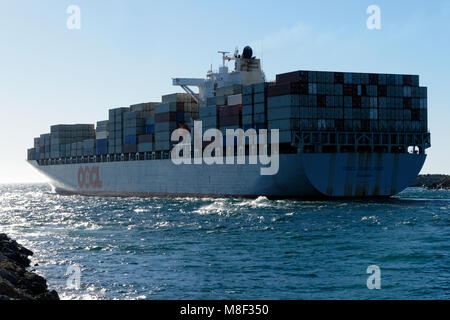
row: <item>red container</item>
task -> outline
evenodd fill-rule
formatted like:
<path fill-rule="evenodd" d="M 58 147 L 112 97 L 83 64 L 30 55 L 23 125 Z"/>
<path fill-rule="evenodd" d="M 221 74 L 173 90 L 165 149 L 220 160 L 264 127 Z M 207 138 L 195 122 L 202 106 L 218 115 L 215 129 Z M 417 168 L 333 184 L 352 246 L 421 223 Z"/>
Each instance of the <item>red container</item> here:
<path fill-rule="evenodd" d="M 219 118 L 240 115 L 242 111 L 242 105 L 236 105 L 232 106 L 224 106 L 218 107 L 218 110 Z"/>
<path fill-rule="evenodd" d="M 320 107 L 326 107 L 326 96 L 324 95 L 317 95 L 317 106 Z"/>
<path fill-rule="evenodd" d="M 420 110 L 411 110 L 411 120 L 414 121 L 420 121 Z"/>
<path fill-rule="evenodd" d="M 177 102 L 176 105 L 176 111 L 179 112 L 184 112 L 184 108 L 185 106 L 184 102 Z"/>
<path fill-rule="evenodd" d="M 352 104 L 354 108 L 361 108 L 361 97 L 357 96 L 353 96 L 352 99 Z"/>
<path fill-rule="evenodd" d="M 386 97 L 387 95 L 387 86 L 383 85 L 379 85 L 378 88 L 378 96 L 381 97 Z"/>
<path fill-rule="evenodd" d="M 304 71 L 300 70 L 301 71 L 296 71 L 287 73 L 279 74 L 276 76 L 276 80 L 277 84 L 284 83 L 299 82 L 304 83 L 308 83 L 308 71 Z"/>
<path fill-rule="evenodd" d="M 413 85 L 412 80 L 412 76 L 410 75 L 403 75 L 403 85 L 406 86 L 411 86 Z"/>
<path fill-rule="evenodd" d="M 372 85 L 378 85 L 378 75 L 376 74 L 369 74 L 369 84 Z"/>
<path fill-rule="evenodd" d="M 340 72 L 335 72 L 334 75 L 334 82 L 337 84 L 343 84 L 344 82 L 344 73 Z"/>
<path fill-rule="evenodd" d="M 296 94 L 298 91 L 298 87 L 297 83 L 291 83 L 293 82 L 289 83 L 286 83 L 276 84 L 268 87 L 268 96 L 270 97 L 284 95 L 292 94 Z"/>
<path fill-rule="evenodd" d="M 150 135 L 139 135 L 138 138 L 138 142 L 141 143 L 150 143 L 154 142 L 154 135 L 152 134 L 148 134 Z"/>
<path fill-rule="evenodd" d="M 224 117 L 219 118 L 219 125 L 220 127 L 229 126 L 240 126 L 240 122 L 241 118 L 240 115 L 234 115 L 230 116 Z"/>
<path fill-rule="evenodd" d="M 177 120 L 176 113 L 177 112 L 167 112 L 165 113 L 155 114 L 155 123 L 159 123 L 166 122 L 175 121 Z"/>
<path fill-rule="evenodd" d="M 354 90 L 354 86 L 350 84 L 344 84 L 343 89 L 344 96 L 353 96 Z"/>
<path fill-rule="evenodd" d="M 126 153 L 136 153 L 137 151 L 137 145 L 135 144 L 124 144 L 123 147 L 123 152 Z"/>
<path fill-rule="evenodd" d="M 406 109 L 411 109 L 412 107 L 412 98 L 403 98 L 403 108 Z"/>

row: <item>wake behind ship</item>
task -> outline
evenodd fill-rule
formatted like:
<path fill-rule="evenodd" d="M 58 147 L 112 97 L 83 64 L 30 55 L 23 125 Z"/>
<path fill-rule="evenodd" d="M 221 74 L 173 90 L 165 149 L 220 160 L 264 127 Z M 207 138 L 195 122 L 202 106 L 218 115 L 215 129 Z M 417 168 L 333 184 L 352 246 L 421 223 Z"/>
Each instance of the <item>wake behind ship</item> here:
<path fill-rule="evenodd" d="M 431 146 L 427 123 L 427 88 L 419 86 L 419 75 L 410 75 L 306 71 L 297 71 L 276 75 L 276 82 L 266 82 L 260 60 L 254 57 L 250 47 L 246 47 L 241 55 L 237 50 L 232 57 L 223 52 L 223 63 L 217 72 L 209 71 L 205 79 L 179 78 L 173 79 L 173 84 L 182 87 L 186 93 L 164 95 L 161 102 L 148 102 L 109 110 L 109 119 L 92 124 L 64 125 L 51 126 L 51 132 L 34 139 L 34 148 L 28 150 L 28 161 L 38 170 L 48 176 L 57 193 L 99 196 L 185 196 L 218 197 L 223 196 L 285 198 L 320 197 L 388 197 L 401 192 L 413 182 L 421 170 L 426 158 L 426 149 Z M 193 163 L 177 165 L 173 162 L 171 150 L 178 143 L 171 140 L 171 133 L 180 128 L 201 136 L 210 129 L 218 129 L 225 135 L 221 147 L 223 157 L 231 149 L 235 155 L 240 151 L 234 140 L 224 139 L 228 130 L 253 130 L 261 136 L 262 132 L 280 130 L 275 150 L 272 144 L 267 154 L 278 159 L 278 169 L 274 175 L 262 175 L 260 170 L 268 164 L 251 163 L 251 144 L 248 138 L 241 153 L 246 161 L 240 165 L 236 155 L 231 164 L 208 164 L 200 160 L 209 143 L 188 145 Z M 229 71 L 227 64 L 234 61 L 234 71 Z M 201 121 L 201 132 L 195 133 L 195 127 Z M 197 94 L 191 87 L 199 88 Z"/>

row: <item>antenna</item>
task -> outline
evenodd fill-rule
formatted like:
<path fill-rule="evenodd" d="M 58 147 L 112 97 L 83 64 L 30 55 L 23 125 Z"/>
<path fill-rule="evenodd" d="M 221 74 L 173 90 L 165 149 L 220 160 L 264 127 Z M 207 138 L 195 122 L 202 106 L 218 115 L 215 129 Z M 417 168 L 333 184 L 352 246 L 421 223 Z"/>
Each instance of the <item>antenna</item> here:
<path fill-rule="evenodd" d="M 262 40 L 261 42 L 261 68 L 264 69 L 264 55 L 263 57 L 264 51 L 264 45 Z"/>
<path fill-rule="evenodd" d="M 226 55 L 227 54 L 231 53 L 230 52 L 222 51 L 218 51 L 219 54 L 222 54 L 223 63 L 223 67 L 225 67 L 225 61 L 230 60 Z"/>

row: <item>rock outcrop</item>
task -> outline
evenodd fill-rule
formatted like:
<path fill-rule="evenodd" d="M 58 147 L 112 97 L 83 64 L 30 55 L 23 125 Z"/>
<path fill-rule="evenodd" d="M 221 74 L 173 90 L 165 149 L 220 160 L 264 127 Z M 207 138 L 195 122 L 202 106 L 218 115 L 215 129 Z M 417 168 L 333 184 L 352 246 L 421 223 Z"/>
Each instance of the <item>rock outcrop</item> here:
<path fill-rule="evenodd" d="M 420 175 L 411 187 L 424 187 L 433 190 L 440 190 L 444 189 L 446 190 L 450 190 L 450 176 L 446 175 Z"/>
<path fill-rule="evenodd" d="M 0 234 L 0 300 L 60 300 L 56 291 L 49 291 L 46 280 L 42 277 L 31 271 L 26 270 L 30 265 L 30 261 L 28 257 L 33 255 L 33 252 L 25 248 L 10 238 L 5 234 Z"/>

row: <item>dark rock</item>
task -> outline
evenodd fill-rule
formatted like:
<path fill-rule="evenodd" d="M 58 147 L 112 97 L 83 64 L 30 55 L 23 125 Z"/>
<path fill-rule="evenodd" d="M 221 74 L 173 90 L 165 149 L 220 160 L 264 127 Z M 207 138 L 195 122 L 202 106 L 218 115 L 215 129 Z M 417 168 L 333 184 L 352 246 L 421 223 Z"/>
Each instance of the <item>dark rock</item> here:
<path fill-rule="evenodd" d="M 37 296 L 36 299 L 37 300 L 59 300 L 59 296 L 57 292 L 54 290 L 53 290 L 49 292 L 48 291 L 44 293 Z"/>
<path fill-rule="evenodd" d="M 19 285 L 21 287 L 25 290 L 29 291 L 34 295 L 38 295 L 43 294 L 47 292 L 47 284 L 45 279 L 35 273 L 25 272 L 24 277 Z"/>
<path fill-rule="evenodd" d="M 12 284 L 5 280 L 0 280 L 0 295 L 9 297 L 9 298 L 13 299 L 28 300 L 32 300 L 31 296 L 28 295 L 12 285 Z"/>
<path fill-rule="evenodd" d="M 444 189 L 446 190 L 450 190 L 450 176 L 448 175 L 419 175 L 416 180 L 411 187 L 422 187 L 433 190 L 440 190 Z"/>
<path fill-rule="evenodd" d="M 7 240 L 9 240 L 9 237 L 5 234 L 0 233 L 0 241 Z"/>
<path fill-rule="evenodd" d="M 0 268 L 0 279 L 3 279 L 14 285 L 15 285 L 18 283 L 19 279 L 19 277 L 15 274 L 5 269 Z"/>
<path fill-rule="evenodd" d="M 29 256 L 33 255 L 33 252 L 25 248 L 16 242 L 12 240 L 5 234 L 0 234 L 0 300 L 8 300 L 12 299 L 25 300 L 60 300 L 56 291 L 49 291 L 47 287 L 47 283 L 45 279 L 32 271 L 26 271 L 30 266 Z"/>

